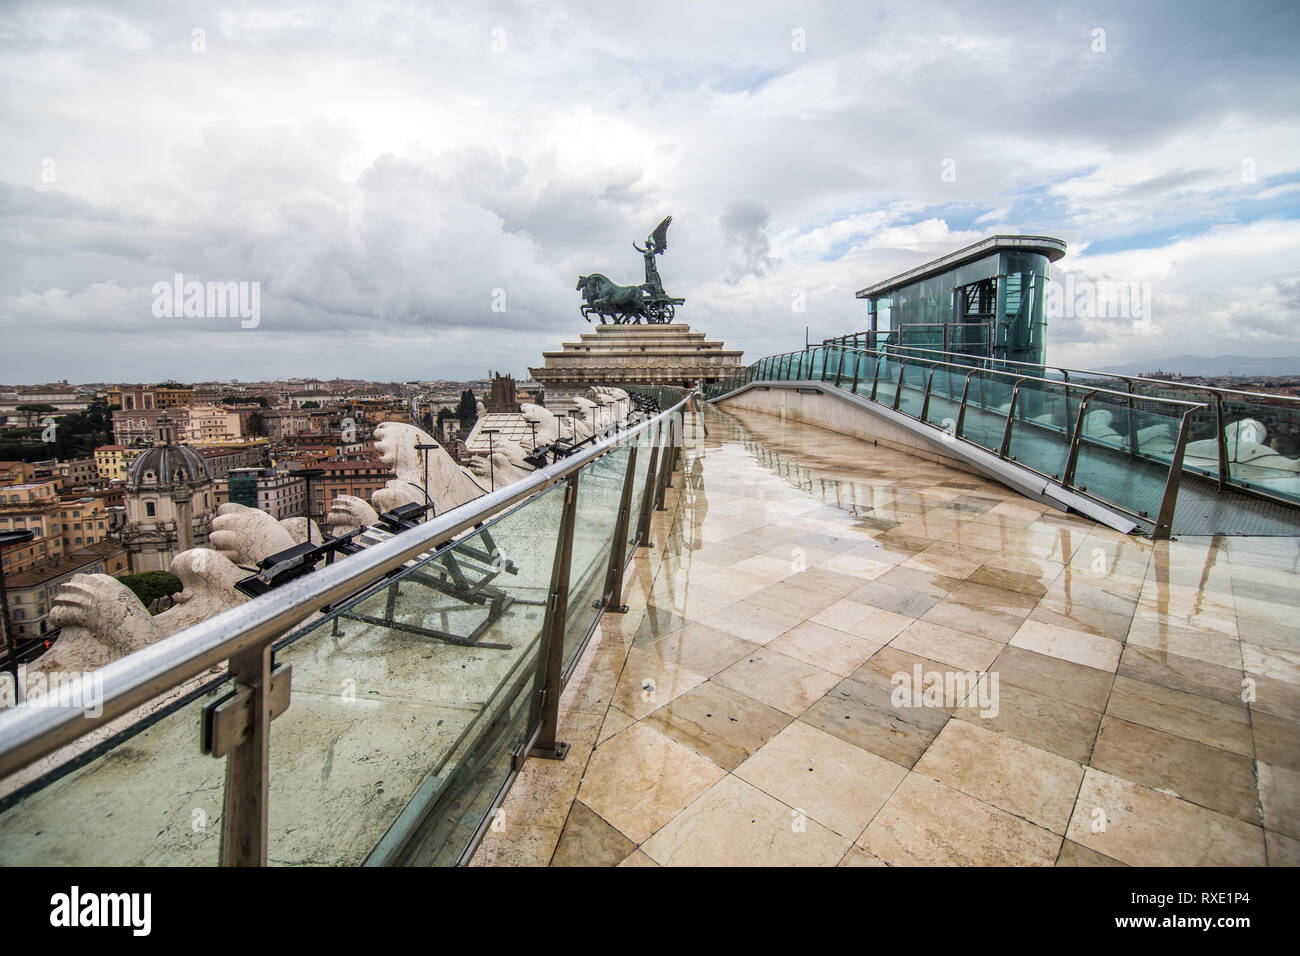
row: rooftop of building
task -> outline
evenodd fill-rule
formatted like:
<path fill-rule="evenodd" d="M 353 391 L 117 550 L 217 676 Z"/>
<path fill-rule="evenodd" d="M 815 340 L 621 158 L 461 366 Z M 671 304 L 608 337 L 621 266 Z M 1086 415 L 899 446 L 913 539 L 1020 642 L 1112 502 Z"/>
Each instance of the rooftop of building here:
<path fill-rule="evenodd" d="M 58 558 L 46 561 L 20 572 L 5 575 L 5 584 L 7 589 L 14 590 L 38 586 L 79 571 L 87 566 L 106 559 L 124 549 L 119 541 L 106 540 L 84 547 Z"/>
<path fill-rule="evenodd" d="M 1065 256 L 1066 246 L 1065 241 L 1045 236 L 1021 236 L 999 235 L 989 237 L 857 291 L 855 295 L 860 298 L 882 295 L 895 289 L 938 275 L 997 252 L 1016 252 L 1043 255 L 1053 262 Z"/>
<path fill-rule="evenodd" d="M 388 466 L 377 458 L 357 458 L 342 460 L 326 460 L 315 463 L 313 467 L 318 467 L 328 471 L 342 471 L 369 470 L 373 469 L 388 470 Z"/>

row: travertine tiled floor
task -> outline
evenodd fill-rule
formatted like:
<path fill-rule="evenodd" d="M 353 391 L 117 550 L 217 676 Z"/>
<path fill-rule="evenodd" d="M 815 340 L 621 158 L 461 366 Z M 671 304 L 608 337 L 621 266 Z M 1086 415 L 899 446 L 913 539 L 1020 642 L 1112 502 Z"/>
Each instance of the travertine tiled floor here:
<path fill-rule="evenodd" d="M 945 865 L 1300 864 L 1300 542 L 1293 538 L 1216 538 L 1152 544 L 1044 508 L 982 479 L 816 428 L 745 413 L 734 416 L 709 409 L 709 437 L 689 448 L 667 512 L 656 518 L 655 548 L 635 558 L 628 589 L 629 614 L 606 615 L 563 700 L 561 727 L 573 750 L 565 762 L 529 760 L 474 861 L 478 865 Z M 983 697 L 961 687 L 901 699 L 901 681 L 988 670 Z"/>

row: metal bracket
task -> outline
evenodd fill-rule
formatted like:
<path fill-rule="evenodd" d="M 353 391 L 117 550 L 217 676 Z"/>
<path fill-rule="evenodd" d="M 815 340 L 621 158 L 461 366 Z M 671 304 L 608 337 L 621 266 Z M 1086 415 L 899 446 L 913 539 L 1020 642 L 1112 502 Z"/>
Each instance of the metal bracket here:
<path fill-rule="evenodd" d="M 540 759 L 563 760 L 565 759 L 570 749 L 570 744 L 566 742 L 557 742 L 551 747 L 543 747 L 539 745 L 534 746 L 527 756 Z"/>
<path fill-rule="evenodd" d="M 254 720 L 253 707 L 253 688 L 239 684 L 226 694 L 207 703 L 203 708 L 200 717 L 201 753 L 218 758 L 224 757 L 251 735 Z M 272 720 L 284 713 L 290 704 L 291 692 L 292 665 L 280 664 L 272 670 L 270 680 L 270 707 Z"/>
<path fill-rule="evenodd" d="M 518 772 L 523 768 L 528 754 L 528 749 L 527 745 L 523 745 L 513 751 L 511 757 L 511 771 Z"/>

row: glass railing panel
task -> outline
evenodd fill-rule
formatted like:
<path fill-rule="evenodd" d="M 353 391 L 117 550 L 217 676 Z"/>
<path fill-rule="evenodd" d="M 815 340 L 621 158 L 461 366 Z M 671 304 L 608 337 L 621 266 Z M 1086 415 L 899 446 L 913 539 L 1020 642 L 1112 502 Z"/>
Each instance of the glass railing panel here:
<path fill-rule="evenodd" d="M 822 378 L 826 368 L 827 349 L 822 348 L 815 348 L 808 351 L 807 362 L 808 373 L 805 377 L 811 379 L 817 380 Z"/>
<path fill-rule="evenodd" d="M 1157 463 L 1166 468 L 1172 463 L 1183 413 L 1187 409 L 1163 401 L 1134 397 L 1131 401 L 1130 415 L 1132 423 L 1131 438 L 1136 456 Z M 1212 474 L 1217 477 L 1217 456 Z M 1092 409 L 1093 403 L 1090 399 L 1088 408 Z"/>
<path fill-rule="evenodd" d="M 897 384 L 901 369 L 901 361 L 886 355 L 880 355 L 879 360 L 878 379 L 876 383 L 876 401 L 881 404 L 892 407 L 897 389 Z"/>
<path fill-rule="evenodd" d="M 979 372 L 971 375 L 966 411 L 963 422 L 962 437 L 995 453 L 999 452 L 1006 425 L 1006 420 L 1015 379 L 991 373 Z"/>
<path fill-rule="evenodd" d="M 1078 489 L 1139 516 L 1154 518 L 1158 513 L 1168 475 L 1168 461 L 1153 460 L 1138 454 L 1138 443 L 1145 443 L 1150 454 L 1163 447 L 1171 449 L 1177 434 L 1177 424 L 1180 414 L 1148 412 L 1145 418 L 1123 398 L 1094 396 L 1087 401 L 1073 485 Z"/>
<path fill-rule="evenodd" d="M 966 371 L 962 369 L 956 369 L 946 365 L 936 365 L 930 386 L 932 403 L 935 399 L 945 398 L 960 402 L 965 381 Z"/>
<path fill-rule="evenodd" d="M 1106 446 L 1125 453 L 1136 450 L 1132 440 L 1135 436 L 1131 433 L 1130 426 L 1135 423 L 1129 402 L 1124 399 L 1095 396 L 1088 400 L 1082 423 L 1082 437 L 1094 445 Z"/>
<path fill-rule="evenodd" d="M 931 367 L 929 362 L 909 360 L 902 370 L 902 389 L 899 401 L 899 410 L 915 418 L 920 418 L 923 410 L 925 390 Z"/>
<path fill-rule="evenodd" d="M 944 343 L 944 331 L 942 325 L 927 324 L 918 326 L 903 327 L 902 331 L 904 344 L 918 350 L 923 349 L 941 351 Z"/>
<path fill-rule="evenodd" d="M 1064 392 L 1060 387 L 1036 381 L 1021 382 L 1016 401 L 1016 414 L 1008 448 L 1008 457 L 1045 475 L 1059 480 L 1063 477 L 1069 449 L 1070 434 L 1072 427 Z"/>
<path fill-rule="evenodd" d="M 857 380 L 856 393 L 865 396 L 870 396 L 877 361 L 874 355 L 854 353 L 853 361 L 856 368 Z M 846 387 L 853 388 L 852 381 Z"/>
<path fill-rule="evenodd" d="M 636 438 L 637 458 L 633 480 L 632 494 L 629 507 L 627 556 L 630 558 L 636 544 L 639 527 L 639 520 L 644 504 L 646 489 L 645 475 L 649 466 L 652 450 L 655 446 L 660 426 L 655 424 L 642 431 Z"/>
<path fill-rule="evenodd" d="M 824 380 L 833 383 L 841 376 L 843 369 L 843 358 L 844 354 L 841 348 L 836 347 L 826 349 L 826 356 Z"/>
<path fill-rule="evenodd" d="M 1224 400 L 1224 431 L 1227 444 L 1230 480 L 1233 484 L 1293 501 L 1300 501 L 1300 410 L 1289 404 Z M 1203 447 L 1188 447 L 1188 457 L 1195 450 L 1200 459 Z"/>
<path fill-rule="evenodd" d="M 1219 418 L 1214 397 L 1207 393 L 1199 396 L 1193 393 L 1186 393 L 1180 396 L 1183 400 L 1204 401 L 1206 406 L 1191 410 L 1188 422 L 1188 442 L 1184 457 L 1184 469 L 1211 480 L 1218 480 L 1220 470 L 1218 436 L 1220 431 Z M 1230 427 L 1225 414 L 1225 432 Z"/>
<path fill-rule="evenodd" d="M 219 856 L 225 761 L 200 753 L 199 715 L 210 698 L 205 692 L 169 705 L 162 697 L 152 704 L 153 716 L 90 749 L 88 738 L 75 743 L 62 753 L 85 752 L 81 756 L 0 800 L 0 866 L 216 866 Z M 230 688 L 229 682 L 219 680 L 212 688 L 221 694 Z M 32 686 L 35 671 L 28 669 L 26 685 Z"/>
<path fill-rule="evenodd" d="M 931 383 L 931 389 L 926 421 L 955 435 L 955 429 L 960 409 L 960 401 L 966 373 L 943 366 L 935 368 Z"/>
<path fill-rule="evenodd" d="M 422 853 L 440 860 L 463 852 L 486 810 L 480 788 L 500 790 L 507 777 L 493 771 L 485 784 L 484 769 L 501 724 L 514 722 L 520 684 L 534 679 L 564 501 L 562 485 L 531 499 L 312 624 L 276 652 L 276 662 L 293 666 L 292 704 L 271 726 L 269 860 L 276 864 L 358 865 L 375 855 L 387 863 L 425 827 L 443 827 L 442 845 L 434 847 L 421 835 Z"/>
<path fill-rule="evenodd" d="M 629 448 L 624 446 L 592 463 L 582 471 L 579 485 L 569 583 L 569 600 L 564 643 L 564 668 L 566 673 L 577 656 L 601 613 L 611 546 L 619 510 Z M 668 452 L 661 444 L 660 463 Z M 681 423 L 675 423 L 673 434 L 677 434 Z M 666 428 L 662 441 L 669 440 Z"/>
<path fill-rule="evenodd" d="M 453 866 L 461 859 L 477 829 L 514 769 L 514 754 L 527 745 L 537 724 L 539 645 L 534 643 L 498 687 L 495 695 L 447 761 L 441 773 L 427 777 L 421 794 L 429 794 L 433 804 L 403 845 L 399 826 L 395 826 L 372 857 L 372 862 L 411 866 Z"/>
<path fill-rule="evenodd" d="M 949 326 L 949 347 L 951 351 L 959 355 L 982 356 L 987 354 L 989 347 L 989 327 L 987 323 L 963 323 Z"/>

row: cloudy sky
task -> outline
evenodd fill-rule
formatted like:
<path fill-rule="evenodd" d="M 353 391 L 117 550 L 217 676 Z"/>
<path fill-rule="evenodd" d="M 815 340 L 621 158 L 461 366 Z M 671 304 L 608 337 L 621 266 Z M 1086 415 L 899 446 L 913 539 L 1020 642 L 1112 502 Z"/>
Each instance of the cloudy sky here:
<path fill-rule="evenodd" d="M 1180 354 L 1300 355 L 1300 6 L 1293 2 L 971 3 L 532 2 L 252 4 L 60 3 L 0 4 L 0 382 L 197 380 L 302 375 L 403 379 L 476 376 L 540 364 L 540 353 L 590 327 L 577 315 L 576 276 L 598 270 L 621 282 L 641 282 L 642 261 L 633 248 L 665 214 L 675 217 L 660 269 L 668 292 L 688 300 L 679 317 L 756 358 L 864 324 L 856 289 L 991 233 L 1055 234 L 1071 245 L 1061 266 L 1092 282 L 1150 282 L 1151 321 L 1063 317 L 1048 325 L 1049 362 L 1093 366 Z M 194 281 L 260 283 L 260 324 L 242 329 L 240 319 L 156 316 L 154 285 L 179 273 Z"/>

